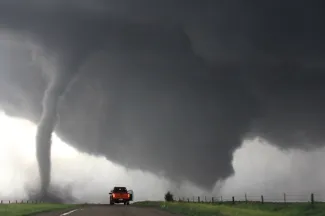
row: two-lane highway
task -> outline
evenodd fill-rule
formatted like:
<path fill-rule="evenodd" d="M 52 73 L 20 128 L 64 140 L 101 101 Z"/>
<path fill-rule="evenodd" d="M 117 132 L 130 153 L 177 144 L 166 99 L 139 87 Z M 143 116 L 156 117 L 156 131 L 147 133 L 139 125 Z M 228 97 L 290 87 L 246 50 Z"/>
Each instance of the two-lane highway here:
<path fill-rule="evenodd" d="M 168 213 L 168 212 L 158 210 L 153 208 L 128 206 L 120 205 L 115 205 L 113 206 L 91 206 L 79 209 L 74 211 L 60 212 L 53 212 L 45 213 L 37 215 L 38 216 L 180 216 L 180 215 Z"/>

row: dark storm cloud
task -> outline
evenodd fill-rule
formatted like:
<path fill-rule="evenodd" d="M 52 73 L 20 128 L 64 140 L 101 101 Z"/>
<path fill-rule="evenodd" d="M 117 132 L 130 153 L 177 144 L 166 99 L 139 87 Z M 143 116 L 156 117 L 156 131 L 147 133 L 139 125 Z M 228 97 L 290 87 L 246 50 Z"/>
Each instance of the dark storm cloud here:
<path fill-rule="evenodd" d="M 156 173 L 163 171 L 174 180 L 188 179 L 203 187 L 211 187 L 216 180 L 230 175 L 233 171 L 231 165 L 232 153 L 246 136 L 261 136 L 282 147 L 302 147 L 307 143 L 320 144 L 324 141 L 323 124 L 325 119 L 323 98 L 325 89 L 324 56 L 323 6 L 321 1 L 202 1 L 144 1 L 119 0 L 103 1 L 36 1 L 0 0 L 0 19 L 2 28 L 29 38 L 38 44 L 46 55 L 46 61 L 54 65 L 52 84 L 55 93 L 47 101 L 44 96 L 45 110 L 41 115 L 41 101 L 47 85 L 37 66 L 30 66 L 20 59 L 26 58 L 19 49 L 14 66 L 1 72 L 1 76 L 10 80 L 9 85 L 1 79 L 1 99 L 3 110 L 38 121 L 40 116 L 47 117 L 52 120 L 42 122 L 50 128 L 46 134 L 38 132 L 47 139 L 39 143 L 48 143 L 57 113 L 59 120 L 56 130 L 60 136 L 80 150 L 99 155 L 104 155 L 109 159 L 129 167 L 149 170 Z M 48 160 L 48 144 L 39 144 L 44 147 L 43 161 Z M 57 111 L 56 106 L 60 95 L 64 95 Z M 20 103 L 22 94 L 26 103 Z M 49 170 L 49 164 L 42 169 Z M 49 171 L 42 178 L 47 179 Z"/>

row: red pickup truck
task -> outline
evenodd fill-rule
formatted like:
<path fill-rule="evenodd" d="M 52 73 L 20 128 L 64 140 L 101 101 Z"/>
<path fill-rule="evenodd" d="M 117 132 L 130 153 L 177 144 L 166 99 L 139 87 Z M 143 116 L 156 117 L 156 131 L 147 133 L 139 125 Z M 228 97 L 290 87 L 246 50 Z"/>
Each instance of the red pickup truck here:
<path fill-rule="evenodd" d="M 128 191 L 126 188 L 127 187 L 114 187 L 114 189 L 109 193 L 110 195 L 110 205 L 114 205 L 116 203 L 124 203 L 124 205 L 129 205 L 129 202 L 132 201 L 133 201 L 133 192 L 132 190 Z"/>

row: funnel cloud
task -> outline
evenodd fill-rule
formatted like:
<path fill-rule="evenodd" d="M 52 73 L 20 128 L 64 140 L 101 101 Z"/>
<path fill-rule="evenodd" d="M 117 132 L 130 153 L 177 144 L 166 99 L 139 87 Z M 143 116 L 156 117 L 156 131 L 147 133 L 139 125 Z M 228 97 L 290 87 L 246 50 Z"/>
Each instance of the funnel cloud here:
<path fill-rule="evenodd" d="M 164 175 L 175 181 L 188 180 L 206 189 L 212 189 L 216 181 L 227 178 L 234 173 L 231 164 L 233 151 L 238 148 L 245 138 L 261 137 L 282 148 L 301 148 L 308 149 L 323 145 L 324 139 L 325 80 L 324 65 L 325 49 L 323 23 L 325 17 L 323 1 L 250 1 L 230 0 L 226 1 L 192 0 L 183 1 L 115 0 L 72 1 L 0 0 L 0 24 L 3 34 L 11 36 L 1 41 L 0 50 L 10 50 L 10 55 L 4 52 L 0 83 L 0 106 L 7 114 L 23 117 L 38 123 L 37 154 L 42 182 L 42 190 L 45 195 L 50 183 L 50 159 L 51 133 L 55 130 L 64 140 L 83 152 L 99 155 L 129 168 L 140 169 Z M 35 46 L 42 50 L 33 59 Z"/>

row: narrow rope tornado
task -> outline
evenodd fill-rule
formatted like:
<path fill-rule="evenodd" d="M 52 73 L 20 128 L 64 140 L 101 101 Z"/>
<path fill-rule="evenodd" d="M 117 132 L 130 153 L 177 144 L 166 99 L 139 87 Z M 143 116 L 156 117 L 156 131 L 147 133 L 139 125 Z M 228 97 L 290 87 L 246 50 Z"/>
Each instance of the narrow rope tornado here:
<path fill-rule="evenodd" d="M 42 199 L 49 199 L 48 192 L 49 187 L 51 182 L 51 154 L 52 134 L 54 131 L 57 120 L 58 115 L 57 110 L 60 102 L 60 98 L 64 93 L 72 79 L 75 71 L 75 67 L 63 66 L 58 65 L 60 70 L 56 70 L 53 77 L 48 86 L 44 94 L 42 103 L 43 109 L 41 117 L 38 125 L 36 137 L 36 148 L 37 160 L 39 168 L 39 172 L 41 181 L 40 195 Z M 47 69 L 43 67 L 44 71 Z"/>
<path fill-rule="evenodd" d="M 43 102 L 43 110 L 41 118 L 38 127 L 36 138 L 37 159 L 39 167 L 39 171 L 41 180 L 41 196 L 45 197 L 48 191 L 48 188 L 50 184 L 51 166 L 51 150 L 52 134 L 56 123 L 57 115 L 57 108 L 60 96 L 64 90 L 66 88 L 55 81 L 52 81 L 49 85 L 44 95 Z"/>

